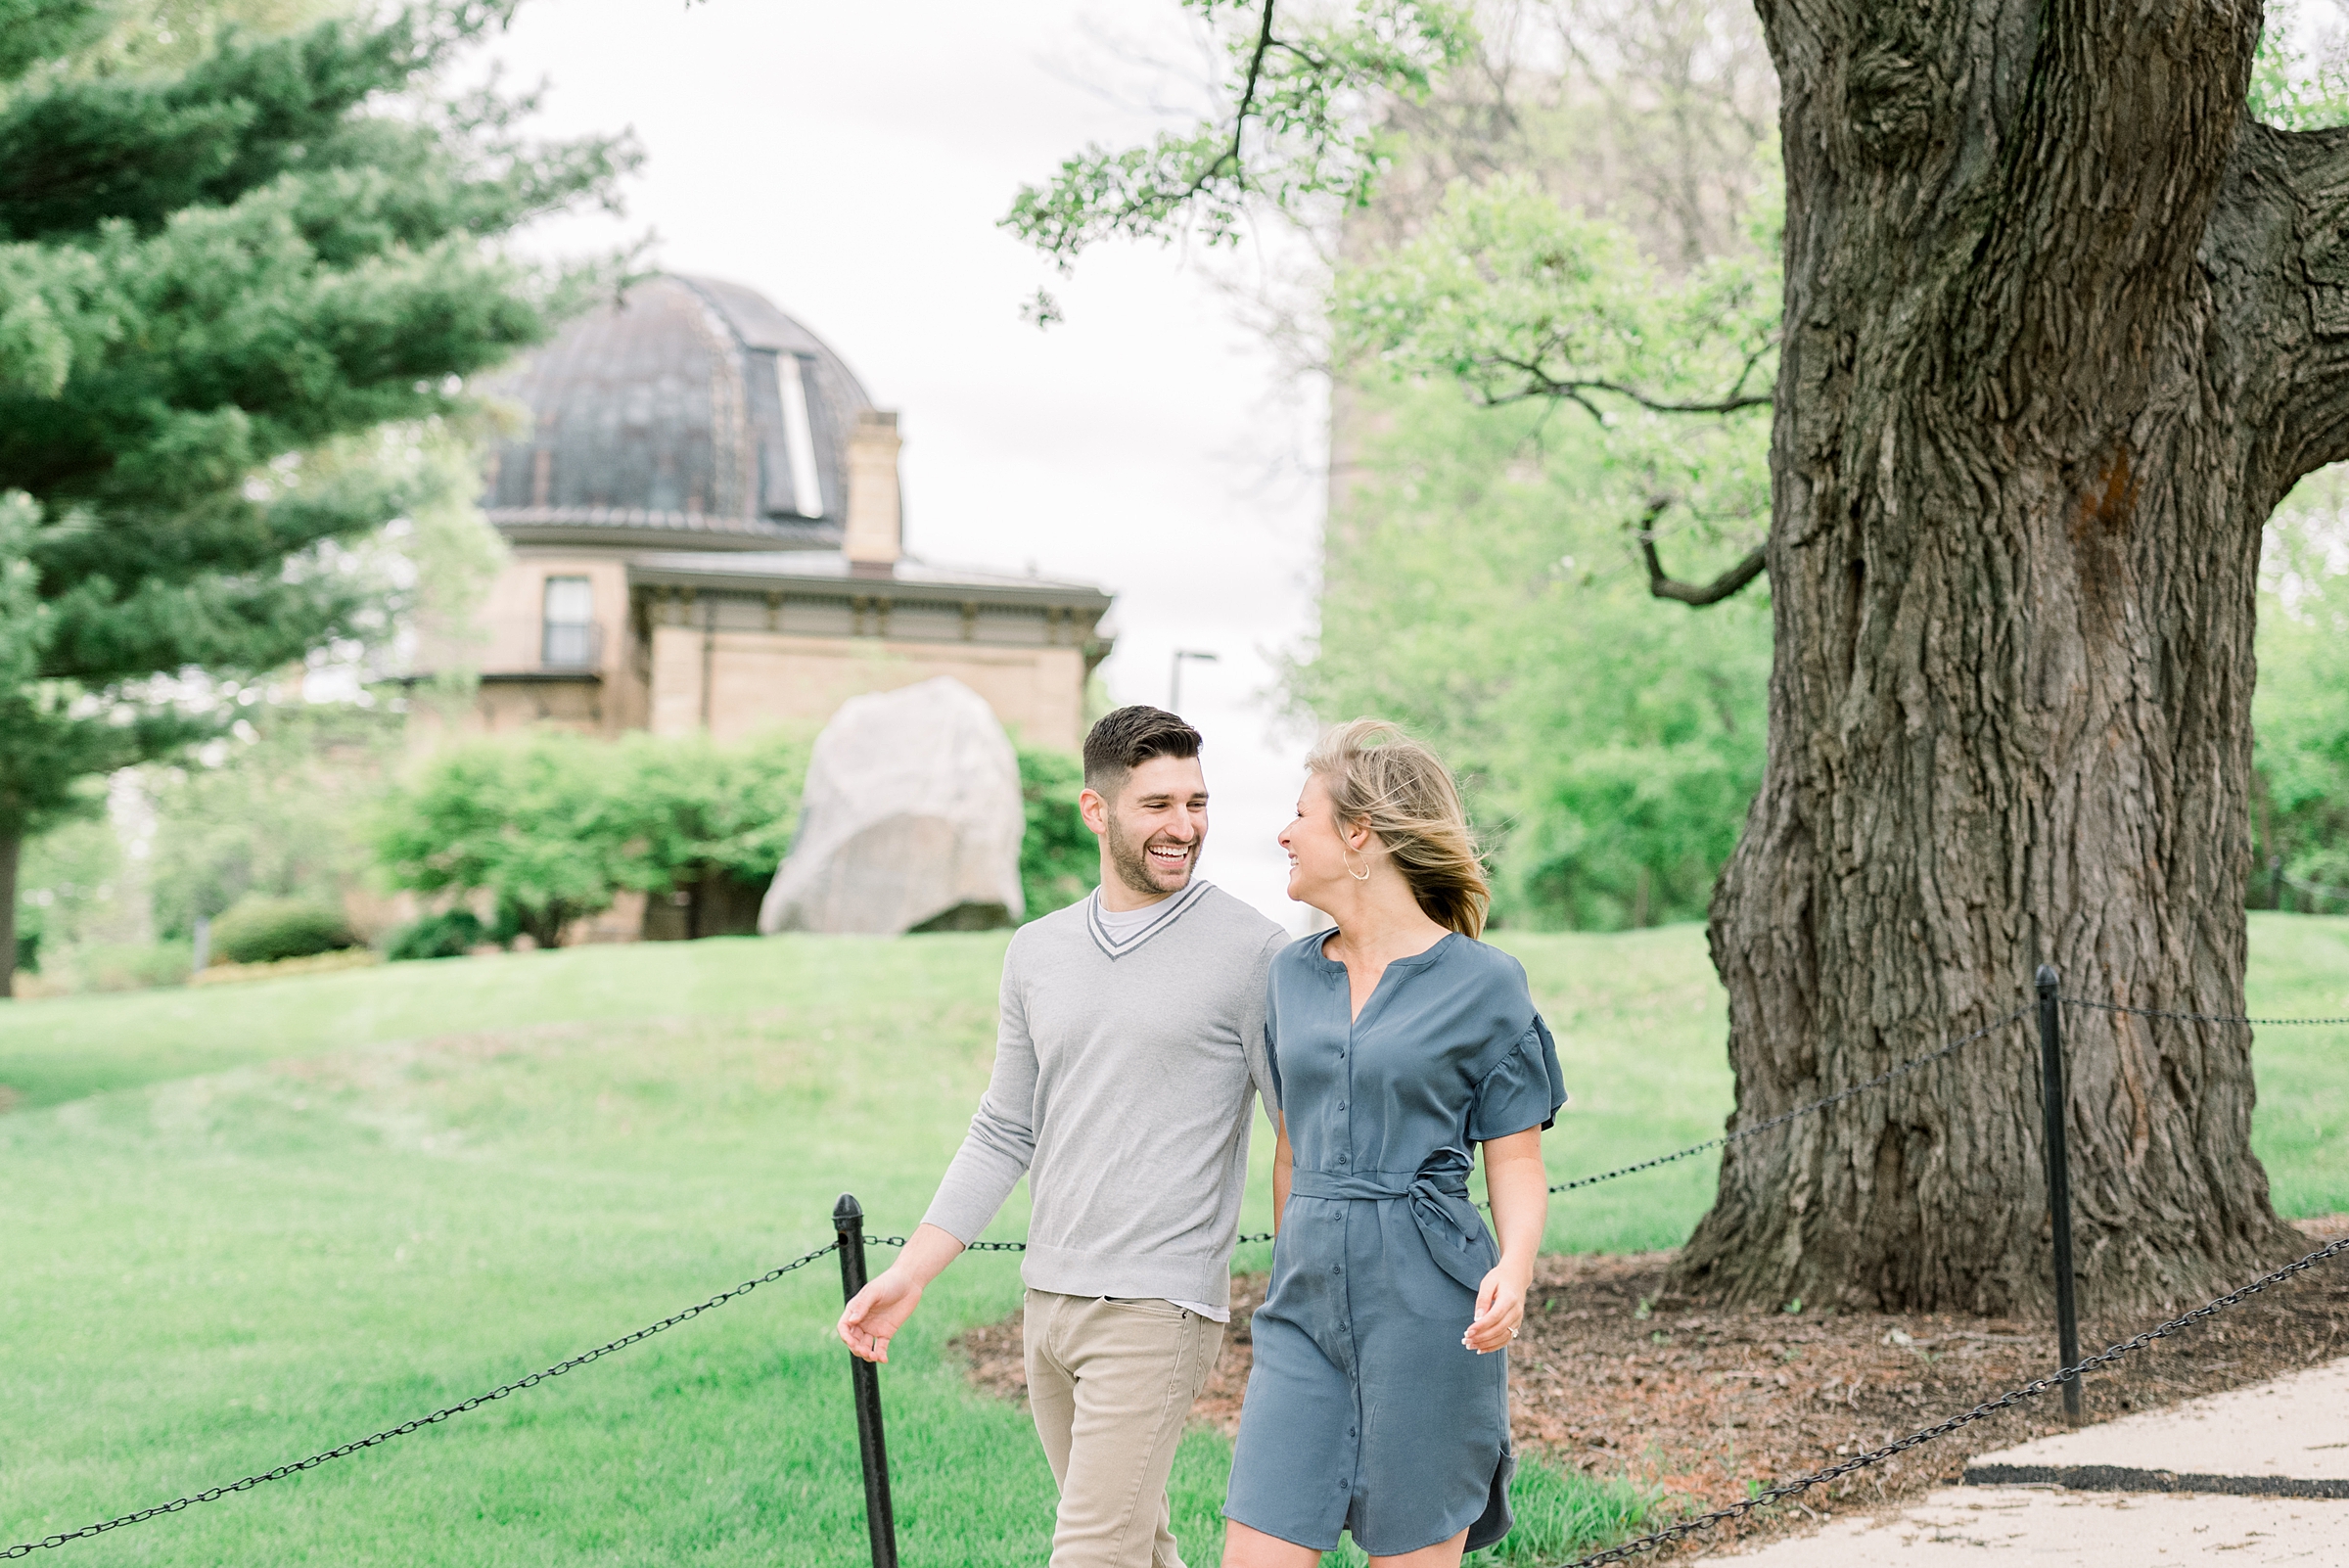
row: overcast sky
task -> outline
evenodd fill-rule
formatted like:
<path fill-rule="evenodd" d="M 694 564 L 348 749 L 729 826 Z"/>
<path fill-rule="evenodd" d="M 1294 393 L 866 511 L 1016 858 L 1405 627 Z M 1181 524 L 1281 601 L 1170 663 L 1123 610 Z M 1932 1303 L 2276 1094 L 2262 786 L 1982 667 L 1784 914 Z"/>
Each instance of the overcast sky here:
<path fill-rule="evenodd" d="M 1199 57 L 1172 0 L 1024 0 L 1008 7 L 914 0 L 867 7 L 759 0 L 536 0 L 493 51 L 515 85 L 547 82 L 542 128 L 560 135 L 632 127 L 647 154 L 622 221 L 567 218 L 529 237 L 547 252 L 579 253 L 651 229 L 659 267 L 743 281 L 807 325 L 850 362 L 880 405 L 901 411 L 908 547 L 923 558 L 1092 580 L 1116 594 L 1117 648 L 1103 671 L 1116 701 L 1167 703 L 1173 650 L 1210 650 L 1220 662 L 1184 666 L 1181 709 L 1207 735 L 1213 823 L 1204 873 L 1289 925 L 1276 832 L 1291 810 L 1306 738 L 1275 713 L 1271 659 L 1309 631 L 1321 505 L 1324 390 L 1287 374 L 1216 285 L 1251 259 L 1195 257 L 1128 244 L 1094 252 L 1065 280 L 995 225 L 1021 183 L 1038 180 L 1089 140 L 1124 145 L 1168 122 Z M 1018 305 L 1048 284 L 1068 318 L 1046 332 L 1021 322 Z M 1152 51 L 1174 69 L 1156 73 L 1139 62 Z"/>

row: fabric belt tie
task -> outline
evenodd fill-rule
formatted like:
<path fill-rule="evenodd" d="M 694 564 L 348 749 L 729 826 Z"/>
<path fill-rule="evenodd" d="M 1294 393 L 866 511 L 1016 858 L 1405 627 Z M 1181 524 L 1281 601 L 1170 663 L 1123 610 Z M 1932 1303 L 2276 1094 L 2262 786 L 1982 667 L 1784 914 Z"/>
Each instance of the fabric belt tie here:
<path fill-rule="evenodd" d="M 1290 1196 L 1344 1201 L 1405 1200 L 1434 1262 L 1454 1279 L 1475 1292 L 1492 1267 L 1491 1243 L 1482 1219 L 1468 1195 L 1467 1179 L 1473 1165 L 1466 1151 L 1449 1146 L 1433 1152 L 1414 1173 L 1378 1172 L 1347 1173 L 1295 1169 L 1291 1175 Z"/>

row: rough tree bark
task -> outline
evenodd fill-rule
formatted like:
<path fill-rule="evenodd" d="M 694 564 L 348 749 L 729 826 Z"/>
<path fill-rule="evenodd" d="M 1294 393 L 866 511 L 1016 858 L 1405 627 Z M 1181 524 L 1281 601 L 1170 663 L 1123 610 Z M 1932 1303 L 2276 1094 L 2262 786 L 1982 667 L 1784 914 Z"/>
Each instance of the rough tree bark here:
<path fill-rule="evenodd" d="M 2349 453 L 2349 132 L 2282 133 L 2247 119 L 2245 87 L 2262 18 L 2256 0 L 1981 0 L 1923 8 L 1859 0 L 1760 0 L 1781 85 L 1787 198 L 1785 334 L 1774 414 L 1770 573 L 1776 631 L 1767 776 L 1712 907 L 1712 953 L 1728 990 L 1739 1127 L 1856 1081 L 2021 1004 L 2043 959 L 2080 995 L 2188 1011 L 2242 1012 L 2256 570 L 2262 523 L 2299 475 Z M 1727 1298 L 2001 1313 L 2040 1310 L 2050 1296 L 2033 1036 L 2026 1022 L 1881 1093 L 1729 1150 L 1715 1205 L 1682 1254 L 1682 1283 Z M 2248 1138 L 2253 1087 L 2247 1031 L 2070 1011 L 2069 1127 L 2082 1298 L 2088 1311 L 2139 1311 L 2240 1279 L 2290 1250 Z"/>

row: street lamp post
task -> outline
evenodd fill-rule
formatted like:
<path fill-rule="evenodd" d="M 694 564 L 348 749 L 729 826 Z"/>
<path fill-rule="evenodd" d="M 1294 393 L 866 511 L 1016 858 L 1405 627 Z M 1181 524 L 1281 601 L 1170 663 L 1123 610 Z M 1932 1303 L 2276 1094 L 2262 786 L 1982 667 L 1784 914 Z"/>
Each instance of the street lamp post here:
<path fill-rule="evenodd" d="M 1178 649 L 1174 650 L 1171 668 L 1170 697 L 1168 711 L 1178 715 L 1180 711 L 1180 688 L 1183 663 L 1187 660 L 1208 663 L 1219 662 L 1219 657 L 1215 652 Z"/>

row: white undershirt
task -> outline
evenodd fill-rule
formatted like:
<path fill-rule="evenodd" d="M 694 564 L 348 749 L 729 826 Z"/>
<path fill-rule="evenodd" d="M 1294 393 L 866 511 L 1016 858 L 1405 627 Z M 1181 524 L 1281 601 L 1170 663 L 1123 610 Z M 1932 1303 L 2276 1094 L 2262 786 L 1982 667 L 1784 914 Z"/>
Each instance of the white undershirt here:
<path fill-rule="evenodd" d="M 1122 939 L 1136 933 L 1167 912 L 1168 899 L 1163 899 L 1130 910 L 1113 910 L 1107 907 L 1097 890 L 1094 894 L 1096 918 L 1113 939 Z M 1172 1304 L 1205 1318 L 1221 1323 L 1229 1322 L 1229 1310 L 1211 1307 L 1203 1303 L 1175 1300 Z"/>
<path fill-rule="evenodd" d="M 1096 914 L 1103 927 L 1114 936 L 1124 937 L 1138 931 L 1166 912 L 1167 899 L 1162 899 L 1131 910 L 1112 910 L 1099 900 L 1099 893 L 1095 891 Z"/>

